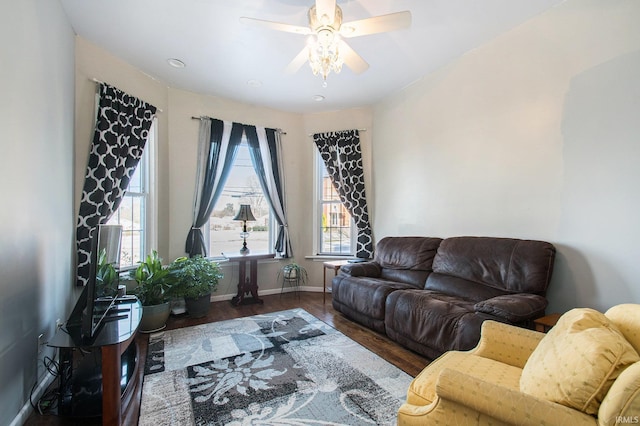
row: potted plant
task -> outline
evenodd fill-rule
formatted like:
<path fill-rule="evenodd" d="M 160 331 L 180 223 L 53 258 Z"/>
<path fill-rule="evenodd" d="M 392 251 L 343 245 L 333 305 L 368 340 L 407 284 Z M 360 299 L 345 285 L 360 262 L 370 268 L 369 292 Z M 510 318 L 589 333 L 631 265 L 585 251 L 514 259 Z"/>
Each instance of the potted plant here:
<path fill-rule="evenodd" d="M 187 312 L 193 317 L 202 317 L 207 315 L 210 307 L 210 299 L 211 293 L 217 289 L 218 282 L 223 276 L 218 263 L 209 260 L 199 255 L 190 258 L 182 257 L 175 260 L 169 267 L 176 280 L 175 295 L 184 297 Z"/>
<path fill-rule="evenodd" d="M 279 272 L 278 276 L 278 280 L 282 280 L 282 285 L 281 294 L 284 290 L 285 284 L 287 284 L 294 288 L 296 292 L 299 290 L 299 286 L 306 284 L 308 279 L 308 275 L 306 269 L 300 265 L 296 263 L 290 263 L 283 266 Z"/>
<path fill-rule="evenodd" d="M 140 332 L 151 332 L 160 330 L 164 328 L 170 313 L 170 306 L 169 301 L 172 295 L 171 291 L 173 283 L 173 276 L 170 270 L 162 265 L 162 260 L 158 255 L 157 251 L 153 250 L 139 265 L 136 270 L 131 272 L 131 277 L 136 281 L 137 285 L 133 291 L 140 301 L 143 306 L 143 313 L 140 328 Z"/>
<path fill-rule="evenodd" d="M 98 263 L 95 277 L 96 281 L 96 292 L 95 297 L 113 296 L 117 291 L 117 283 L 118 273 L 115 268 L 111 263 L 107 263 L 106 256 L 106 250 L 102 249 L 98 257 Z"/>

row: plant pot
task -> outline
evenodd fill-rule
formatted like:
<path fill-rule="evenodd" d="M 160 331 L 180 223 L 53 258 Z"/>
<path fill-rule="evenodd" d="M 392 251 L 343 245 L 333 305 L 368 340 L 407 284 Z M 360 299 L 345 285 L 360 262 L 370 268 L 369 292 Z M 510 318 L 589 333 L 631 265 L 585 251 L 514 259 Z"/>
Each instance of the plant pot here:
<path fill-rule="evenodd" d="M 297 280 L 297 275 L 298 277 L 297 270 L 298 269 L 292 268 L 285 268 L 284 271 L 284 278 L 288 280 L 294 281 Z"/>
<path fill-rule="evenodd" d="M 190 317 L 197 318 L 203 317 L 207 315 L 209 311 L 211 300 L 210 302 L 211 293 L 195 298 L 189 298 L 185 297 L 185 301 L 186 309 Z"/>
<path fill-rule="evenodd" d="M 164 302 L 166 303 L 155 305 L 143 306 L 143 313 L 139 328 L 139 331 L 145 333 L 150 333 L 164 329 L 170 313 L 170 302 Z"/>
<path fill-rule="evenodd" d="M 186 313 L 186 308 L 185 301 L 184 297 L 175 297 L 170 301 L 171 309 L 171 314 L 174 315 L 180 315 Z"/>

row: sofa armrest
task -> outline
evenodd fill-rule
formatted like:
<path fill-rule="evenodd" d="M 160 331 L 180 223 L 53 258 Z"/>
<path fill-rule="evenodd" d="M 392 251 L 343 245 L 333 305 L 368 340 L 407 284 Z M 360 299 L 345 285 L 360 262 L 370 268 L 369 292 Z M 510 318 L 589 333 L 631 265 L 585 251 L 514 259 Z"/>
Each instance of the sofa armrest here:
<path fill-rule="evenodd" d="M 340 267 L 339 272 L 340 275 L 345 275 L 355 277 L 363 276 L 366 277 L 379 278 L 381 274 L 381 268 L 379 264 L 374 261 L 369 262 L 349 263 Z"/>
<path fill-rule="evenodd" d="M 520 368 L 523 368 L 530 356 L 538 345 L 540 341 L 545 335 L 542 333 L 527 329 L 491 320 L 487 320 L 483 322 L 481 330 L 481 337 L 476 347 L 470 351 L 470 353 Z"/>
<path fill-rule="evenodd" d="M 521 294 L 504 295 L 495 297 L 476 303 L 474 307 L 476 312 L 485 313 L 510 322 L 516 324 L 537 318 L 544 315 L 545 309 L 548 303 L 547 299 L 538 295 L 521 293 Z"/>
<path fill-rule="evenodd" d="M 445 368 L 441 373 L 436 384 L 436 393 L 439 398 L 451 401 L 469 409 L 508 424 L 528 425 L 553 424 L 592 425 L 597 424 L 595 418 L 577 410 L 523 393 L 518 390 L 498 385 L 466 374 L 452 369 Z"/>

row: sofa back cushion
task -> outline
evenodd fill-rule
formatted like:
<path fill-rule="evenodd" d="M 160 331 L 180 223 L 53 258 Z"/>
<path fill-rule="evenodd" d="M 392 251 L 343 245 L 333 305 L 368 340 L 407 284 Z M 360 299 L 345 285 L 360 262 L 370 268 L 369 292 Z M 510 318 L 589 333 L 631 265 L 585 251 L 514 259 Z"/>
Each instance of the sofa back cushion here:
<path fill-rule="evenodd" d="M 376 248 L 375 261 L 381 266 L 381 278 L 389 280 L 401 282 L 409 284 L 418 288 L 423 288 L 428 275 L 432 272 L 433 261 L 440 243 L 443 240 L 439 238 L 423 237 L 385 237 L 377 243 Z"/>
<path fill-rule="evenodd" d="M 433 274 L 428 278 L 425 289 L 464 294 L 469 292 L 468 286 L 479 285 L 490 287 L 497 293 L 529 293 L 545 295 L 552 274 L 556 248 L 549 242 L 503 238 L 481 237 L 453 237 L 442 240 L 433 262 Z M 442 276 L 452 276 L 461 279 L 450 283 L 442 283 Z M 450 285 L 465 287 L 457 289 Z"/>
<path fill-rule="evenodd" d="M 620 425 L 622 419 L 629 419 L 636 422 L 640 411 L 640 361 L 625 369 L 615 381 L 602 402 L 598 411 L 598 425 L 609 426 Z M 617 328 L 638 353 L 640 353 L 640 304 L 632 304 L 628 303 L 615 306 L 606 311 L 605 315 Z"/>
<path fill-rule="evenodd" d="M 601 403 L 618 377 L 630 366 L 640 361 L 640 356 L 613 323 L 603 314 L 590 308 L 575 308 L 562 315 L 555 326 L 542 339 L 525 364 L 520 380 L 520 390 L 536 397 L 558 403 L 592 415 L 598 414 Z M 633 380 L 628 380 L 628 384 L 638 384 Z M 621 394 L 617 390 L 614 399 Z M 624 399 L 630 399 L 628 394 Z"/>
<path fill-rule="evenodd" d="M 430 290 L 456 297 L 475 303 L 481 302 L 494 297 L 510 294 L 502 290 L 490 286 L 480 285 L 476 282 L 450 275 L 434 272 L 428 277 L 424 288 Z"/>

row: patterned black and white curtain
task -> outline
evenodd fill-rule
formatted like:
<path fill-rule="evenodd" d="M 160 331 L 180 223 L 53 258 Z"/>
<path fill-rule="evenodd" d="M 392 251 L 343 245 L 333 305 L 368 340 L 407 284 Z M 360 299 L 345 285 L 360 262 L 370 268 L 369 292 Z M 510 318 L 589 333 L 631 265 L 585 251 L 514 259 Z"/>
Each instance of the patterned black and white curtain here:
<path fill-rule="evenodd" d="M 77 261 L 77 285 L 86 285 L 89 276 L 91 253 L 91 240 L 99 224 L 105 224 L 119 206 L 131 178 L 143 153 L 156 108 L 105 83 L 100 83 L 99 92 L 100 97 L 96 122 L 79 210 L 76 233 Z"/>
<path fill-rule="evenodd" d="M 215 205 L 221 194 L 233 164 L 239 146 L 241 142 L 244 129 L 242 124 L 224 121 L 207 117 L 200 117 L 200 124 L 198 150 L 198 162 L 196 176 L 196 183 L 192 226 L 188 233 L 184 251 L 191 257 L 199 254 L 207 257 L 206 246 L 201 228 L 208 220 Z"/>
<path fill-rule="evenodd" d="M 275 129 L 245 125 L 245 132 L 253 165 L 268 203 L 275 216 L 279 228 L 274 249 L 278 256 L 287 258 L 292 256 L 284 194 L 284 172 L 282 166 L 279 132 Z"/>
<path fill-rule="evenodd" d="M 324 162 L 331 180 L 339 195 L 341 201 L 353 218 L 358 231 L 356 251 L 356 256 L 360 258 L 373 258 L 374 247 L 371 227 L 369 220 L 365 190 L 364 173 L 358 129 L 342 131 L 314 134 L 313 138 Z"/>

